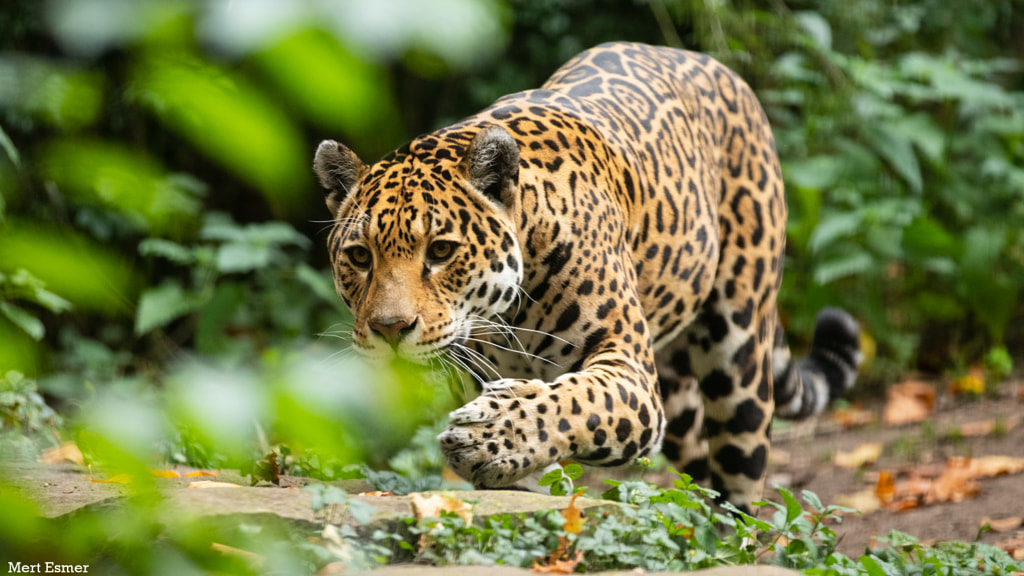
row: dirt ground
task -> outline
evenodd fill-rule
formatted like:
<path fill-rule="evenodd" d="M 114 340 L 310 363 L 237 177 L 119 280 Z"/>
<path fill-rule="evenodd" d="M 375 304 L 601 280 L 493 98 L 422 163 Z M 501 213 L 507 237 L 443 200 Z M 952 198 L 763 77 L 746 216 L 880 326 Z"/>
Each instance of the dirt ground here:
<path fill-rule="evenodd" d="M 895 471 L 928 464 L 942 465 L 950 456 L 999 456 L 1024 457 L 1024 405 L 1019 400 L 1020 383 L 1004 386 L 1004 396 L 976 402 L 940 395 L 936 412 L 923 423 L 894 427 L 878 424 L 884 405 L 881 401 L 868 407 L 876 416 L 874 424 L 859 429 L 843 430 L 827 414 L 822 416 L 810 434 L 799 425 L 779 431 L 775 436 L 768 483 L 786 486 L 797 494 L 805 489 L 816 493 L 824 503 L 836 503 L 841 497 L 874 487 L 880 470 Z M 927 541 L 955 540 L 974 541 L 984 518 L 995 520 L 1024 516 L 1024 474 L 980 479 L 980 492 L 977 497 L 954 503 L 940 503 L 896 513 L 883 509 L 867 514 L 846 516 L 841 525 L 834 527 L 840 538 L 839 551 L 854 557 L 860 555 L 873 538 L 886 536 L 892 529 L 905 532 Z M 833 457 L 838 451 L 849 452 L 863 444 L 873 442 L 885 445 L 879 462 L 856 471 L 833 465 Z M 1011 429 L 977 437 L 963 437 L 953 433 L 966 423 L 988 421 L 1017 423 Z M 983 534 L 980 540 L 991 544 L 1010 538 L 1024 536 L 1024 527 L 1018 523 L 1016 528 Z"/>

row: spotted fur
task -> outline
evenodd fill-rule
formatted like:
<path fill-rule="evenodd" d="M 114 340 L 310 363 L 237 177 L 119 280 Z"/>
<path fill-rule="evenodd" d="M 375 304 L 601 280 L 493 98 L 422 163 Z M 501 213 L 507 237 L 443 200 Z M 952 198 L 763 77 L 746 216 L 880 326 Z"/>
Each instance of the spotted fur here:
<path fill-rule="evenodd" d="M 821 315 L 809 358 L 791 364 L 775 310 L 785 241 L 786 203 L 773 139 L 766 117 L 749 87 L 731 71 L 704 54 L 616 42 L 585 51 L 561 67 L 540 89 L 509 95 L 459 123 L 418 138 L 369 167 L 336 141 L 322 142 L 313 164 L 337 222 L 328 240 L 338 292 L 355 314 L 354 347 L 370 359 L 389 358 L 394 352 L 423 363 L 444 357 L 479 374 L 482 394 L 452 414 L 440 443 L 453 470 L 480 486 L 508 486 L 565 458 L 605 467 L 624 464 L 662 449 L 671 461 L 743 508 L 760 496 L 768 455 L 771 414 L 805 418 L 851 386 L 859 359 L 856 323 L 843 311 L 828 309 Z"/>

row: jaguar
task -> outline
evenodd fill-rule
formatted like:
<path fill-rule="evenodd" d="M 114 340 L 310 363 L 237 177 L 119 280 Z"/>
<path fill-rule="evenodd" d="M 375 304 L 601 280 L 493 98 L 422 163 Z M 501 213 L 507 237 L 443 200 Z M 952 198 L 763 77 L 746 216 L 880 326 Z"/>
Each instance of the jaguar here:
<path fill-rule="evenodd" d="M 385 361 L 397 355 L 425 365 L 438 360 L 463 367 L 477 376 L 479 395 L 453 412 L 439 442 L 451 469 L 481 488 L 511 487 L 568 459 L 595 466 L 618 466 L 661 451 L 673 466 L 705 483 L 743 511 L 760 496 L 766 474 L 772 417 L 807 418 L 853 386 L 861 356 L 857 322 L 837 307 L 820 310 L 808 354 L 798 361 L 790 356 L 775 304 L 782 277 L 787 209 L 779 161 L 769 123 L 751 88 L 726 66 L 701 53 L 632 43 L 607 43 L 584 51 L 559 68 L 540 88 L 504 96 L 479 113 L 415 139 L 370 166 L 343 144 L 325 139 L 316 150 L 313 167 L 334 222 L 327 240 L 336 288 L 354 316 L 353 347 L 369 361 Z"/>

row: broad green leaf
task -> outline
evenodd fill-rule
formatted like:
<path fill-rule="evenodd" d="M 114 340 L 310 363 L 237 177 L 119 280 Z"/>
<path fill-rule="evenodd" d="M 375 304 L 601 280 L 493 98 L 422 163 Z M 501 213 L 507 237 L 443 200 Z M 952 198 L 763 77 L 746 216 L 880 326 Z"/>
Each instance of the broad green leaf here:
<path fill-rule="evenodd" d="M 42 173 L 59 184 L 61 188 L 79 200 L 120 212 L 140 224 L 162 233 L 179 227 L 199 213 L 201 206 L 193 189 L 179 185 L 181 181 L 170 177 L 156 161 L 122 145 L 110 142 L 80 139 L 59 139 L 44 147 L 40 168 Z"/>
<path fill-rule="evenodd" d="M 156 238 L 148 238 L 139 243 L 139 254 L 146 256 L 159 256 L 176 264 L 183 265 L 192 264 L 196 258 L 192 249 L 167 240 Z"/>
<path fill-rule="evenodd" d="M 340 308 L 345 308 L 335 289 L 332 279 L 329 272 L 321 272 L 314 269 L 304 262 L 299 262 L 295 267 L 296 278 L 306 286 L 322 300 Z"/>
<path fill-rule="evenodd" d="M 969 270 L 963 273 L 962 281 L 966 291 L 967 299 L 979 320 L 987 329 L 992 340 L 997 343 L 1002 343 L 1005 328 L 1011 317 L 1018 300 L 1019 288 L 1007 278 L 984 271 Z"/>
<path fill-rule="evenodd" d="M 279 245 L 290 245 L 308 249 L 312 242 L 305 236 L 299 233 L 295 229 L 285 222 L 274 221 L 264 223 L 247 225 L 244 229 L 245 238 L 253 244 L 274 246 Z"/>
<path fill-rule="evenodd" d="M 819 47 L 825 50 L 830 50 L 832 43 L 832 34 L 831 27 L 827 20 L 817 12 L 809 11 L 801 11 L 793 13 L 797 22 Z"/>
<path fill-rule="evenodd" d="M 15 167 L 16 168 L 20 169 L 21 165 L 19 152 L 4 130 L 2 126 L 0 126 L 0 147 L 6 154 L 8 158 Z"/>
<path fill-rule="evenodd" d="M 26 270 L 22 268 L 17 270 L 14 275 L 10 277 L 10 284 L 17 288 L 15 296 L 41 305 L 55 313 L 61 313 L 69 310 L 73 307 L 70 302 L 46 289 L 44 282 L 33 276 Z"/>
<path fill-rule="evenodd" d="M 310 185 L 307 148 L 299 131 L 286 114 L 260 91 L 241 78 L 224 69 L 205 63 L 167 56 L 142 59 L 132 75 L 139 99 L 169 128 L 181 133 L 206 154 L 247 182 L 258 188 L 276 209 L 281 210 L 294 203 L 296 195 Z"/>
<path fill-rule="evenodd" d="M 817 253 L 835 243 L 837 240 L 855 235 L 863 229 L 863 213 L 859 211 L 843 212 L 831 213 L 821 218 L 811 234 L 808 242 L 808 246 L 812 253 Z"/>
<path fill-rule="evenodd" d="M 840 251 L 836 255 L 831 255 L 815 266 L 813 277 L 816 283 L 824 285 L 845 277 L 856 275 L 868 271 L 874 265 L 875 259 L 871 254 L 859 248 L 851 246 Z"/>
<path fill-rule="evenodd" d="M 910 115 L 903 115 L 888 123 L 891 130 L 911 142 L 931 163 L 938 164 L 943 160 L 946 146 L 946 136 L 943 132 L 935 123 L 931 116 L 923 112 Z"/>
<path fill-rule="evenodd" d="M 922 192 L 923 182 L 920 167 L 910 139 L 884 123 L 867 125 L 862 128 L 864 134 L 873 147 L 886 161 L 889 165 L 907 184 L 913 192 L 918 193 Z"/>
<path fill-rule="evenodd" d="M 926 216 L 918 216 L 904 229 L 902 247 L 906 258 L 913 260 L 923 260 L 931 258 L 944 258 L 954 260 L 958 259 L 963 249 L 961 243 L 944 229 L 941 224 Z"/>
<path fill-rule="evenodd" d="M 217 269 L 223 273 L 231 273 L 248 272 L 268 267 L 271 260 L 271 251 L 266 247 L 259 247 L 246 243 L 232 242 L 219 247 L 217 254 Z"/>
<path fill-rule="evenodd" d="M 786 523 L 791 523 L 799 517 L 803 512 L 802 508 L 794 496 L 790 491 L 780 487 L 776 488 L 782 497 L 786 508 Z"/>
<path fill-rule="evenodd" d="M 140 297 L 135 320 L 135 333 L 140 336 L 158 328 L 164 327 L 172 321 L 194 310 L 198 304 L 197 299 L 192 295 L 185 292 L 179 284 L 169 282 L 159 286 L 145 290 Z"/>
<path fill-rule="evenodd" d="M 859 558 L 860 563 L 867 571 L 868 576 L 887 576 L 885 572 L 877 562 L 872 557 L 865 555 Z"/>
<path fill-rule="evenodd" d="M 788 185 L 820 190 L 828 188 L 838 181 L 842 173 L 844 164 L 842 159 L 832 156 L 815 156 L 804 160 L 794 161 L 784 161 L 782 165 L 785 180 Z"/>
<path fill-rule="evenodd" d="M 38 341 L 42 339 L 45 334 L 45 329 L 43 323 L 37 318 L 28 312 L 10 303 L 6 302 L 0 301 L 0 312 L 9 320 L 35 340 Z"/>
<path fill-rule="evenodd" d="M 231 282 L 220 281 L 217 286 L 212 297 L 199 310 L 199 317 L 195 335 L 196 349 L 207 354 L 214 354 L 221 353 L 227 349 L 230 342 L 224 331 L 228 324 L 245 301 L 245 291 L 241 285 Z"/>
<path fill-rule="evenodd" d="M 803 499 L 817 512 L 820 512 L 824 510 L 824 507 L 819 497 L 815 493 L 808 490 L 803 490 L 802 495 Z"/>
<path fill-rule="evenodd" d="M 971 228 L 967 232 L 963 241 L 963 251 L 961 261 L 961 267 L 966 270 L 985 272 L 991 270 L 998 260 L 1007 242 L 1006 230 L 1000 225 L 986 226 L 979 225 Z"/>
<path fill-rule="evenodd" d="M 549 486 L 560 480 L 563 476 L 563 469 L 556 469 L 550 471 L 543 476 L 539 481 L 539 486 Z"/>
<path fill-rule="evenodd" d="M 24 269 L 44 283 L 47 290 L 72 303 L 76 308 L 108 312 L 130 312 L 128 304 L 132 299 L 134 279 L 130 269 L 115 252 L 88 239 L 65 230 L 59 230 L 18 222 L 0 230 L 0 267 L 7 269 Z"/>
<path fill-rule="evenodd" d="M 58 60 L 34 57 L 9 51 L 0 56 L 0 85 L 0 106 L 18 111 L 20 116 L 28 116 L 34 121 L 69 132 L 87 127 L 98 118 L 103 102 L 103 78 L 100 73 L 57 64 Z"/>
<path fill-rule="evenodd" d="M 352 135 L 370 136 L 373 131 L 379 138 L 389 132 L 396 138 L 398 115 L 388 97 L 390 93 L 383 73 L 343 48 L 335 38 L 320 30 L 310 29 L 287 37 L 257 56 L 256 60 L 274 79 L 311 119 L 330 129 Z"/>
<path fill-rule="evenodd" d="M 583 473 L 583 469 L 581 465 L 576 463 L 572 463 L 565 466 L 564 471 L 565 475 L 573 480 L 577 480 L 581 477 Z"/>

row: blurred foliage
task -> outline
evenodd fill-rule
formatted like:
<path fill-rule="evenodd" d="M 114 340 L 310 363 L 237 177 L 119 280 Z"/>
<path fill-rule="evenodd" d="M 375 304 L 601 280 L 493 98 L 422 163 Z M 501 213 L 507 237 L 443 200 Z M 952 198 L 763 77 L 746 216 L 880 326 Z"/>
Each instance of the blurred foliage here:
<path fill-rule="evenodd" d="M 771 119 L 787 183 L 790 212 L 786 273 L 780 303 L 794 341 L 807 340 L 819 307 L 840 304 L 853 312 L 879 345 L 871 375 L 878 382 L 905 368 L 952 370 L 981 361 L 990 374 L 1007 375 L 1024 340 L 1024 233 L 1024 97 L 1022 0 L 963 0 L 954 11 L 943 0 L 768 0 L 434 0 L 342 1 L 17 0 L 0 5 L 0 380 L 1 431 L 42 436 L 44 443 L 20 443 L 3 454 L 27 458 L 60 433 L 59 411 L 92 463 L 146 477 L 153 462 L 254 468 L 270 452 L 281 459 L 281 471 L 331 479 L 346 477 L 357 466 L 379 483 L 405 490 L 440 484 L 435 430 L 419 427 L 443 412 L 452 400 L 434 375 L 403 366 L 371 372 L 342 353 L 351 317 L 334 294 L 324 246 L 327 215 L 308 169 L 316 143 L 329 136 L 343 141 L 370 161 L 412 136 L 455 121 L 507 93 L 535 87 L 569 57 L 599 42 L 626 39 L 706 51 L 735 69 L 756 89 Z M 228 573 L 249 568 L 209 550 L 210 538 L 239 542 L 216 528 L 164 526 L 163 546 L 149 550 L 159 528 L 129 513 L 117 521 L 88 515 L 55 528 L 11 492 L 0 489 L 0 507 L 19 521 L 0 524 L 0 544 L 19 542 L 25 558 L 80 560 L 103 548 L 103 562 L 126 573 L 187 573 L 198 566 Z M 281 557 L 285 573 L 319 564 L 289 548 Z M 363 463 L 404 473 L 375 472 Z"/>

